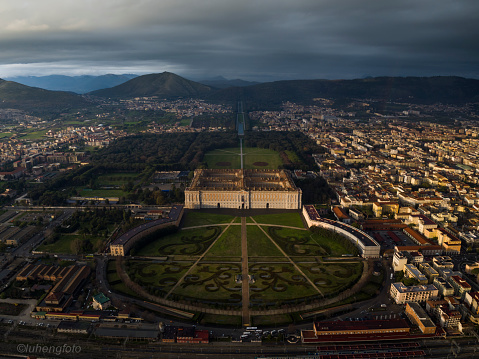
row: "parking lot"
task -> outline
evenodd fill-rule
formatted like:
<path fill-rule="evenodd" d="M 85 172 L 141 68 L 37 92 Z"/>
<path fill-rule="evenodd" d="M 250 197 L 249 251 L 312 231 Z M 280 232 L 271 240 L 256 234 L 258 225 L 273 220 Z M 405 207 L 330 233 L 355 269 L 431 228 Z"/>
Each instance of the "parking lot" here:
<path fill-rule="evenodd" d="M 413 246 L 417 245 L 416 243 L 401 231 L 396 230 L 394 231 L 389 231 L 385 230 L 381 231 L 375 231 L 367 230 L 366 233 L 375 239 L 381 246 L 383 250 L 392 249 L 396 246 Z"/>

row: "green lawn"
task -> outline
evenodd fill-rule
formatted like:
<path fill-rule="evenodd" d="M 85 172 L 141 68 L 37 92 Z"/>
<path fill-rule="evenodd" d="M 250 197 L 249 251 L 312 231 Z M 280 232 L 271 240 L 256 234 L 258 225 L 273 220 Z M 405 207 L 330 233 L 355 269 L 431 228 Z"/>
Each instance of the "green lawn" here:
<path fill-rule="evenodd" d="M 202 324 L 219 324 L 223 325 L 240 326 L 242 325 L 242 320 L 241 316 L 215 315 L 217 314 L 204 314 L 204 315 L 201 321 Z"/>
<path fill-rule="evenodd" d="M 38 251 L 61 254 L 73 254 L 71 248 L 71 244 L 75 239 L 79 238 L 83 239 L 83 235 L 67 234 L 62 234 L 60 239 L 55 242 L 51 244 L 42 244 L 35 249 Z M 97 248 L 104 239 L 99 237 L 86 236 L 91 241 L 94 248 Z"/>
<path fill-rule="evenodd" d="M 284 213 L 280 214 L 272 214 L 253 216 L 252 218 L 259 224 L 272 224 L 288 226 L 302 228 L 304 228 L 304 226 L 301 215 L 300 213 Z"/>
<path fill-rule="evenodd" d="M 181 230 L 173 234 L 161 237 L 141 248 L 136 254 L 139 256 L 156 256 L 179 255 L 197 256 L 202 254 L 214 241 L 225 228 L 222 226 L 215 226 L 211 227 L 206 227 L 202 228 Z"/>
<path fill-rule="evenodd" d="M 228 215 L 217 214 L 213 214 L 199 211 L 194 211 L 188 210 L 185 214 L 182 221 L 182 227 L 184 228 L 196 226 L 215 224 L 222 224 L 231 222 L 235 217 Z"/>
<path fill-rule="evenodd" d="M 189 126 L 191 122 L 191 119 L 189 118 L 184 118 L 180 120 L 180 126 Z"/>
<path fill-rule="evenodd" d="M 5 133 L 0 133 L 0 138 L 10 137 L 12 134 L 13 133 L 7 132 L 3 132 Z"/>
<path fill-rule="evenodd" d="M 243 149 L 244 159 L 244 169 L 277 169 L 282 163 L 280 156 L 276 151 L 265 149 L 250 147 L 244 147 Z M 207 164 L 208 168 L 215 169 L 227 168 L 232 169 L 237 169 L 241 168 L 240 150 L 238 146 L 234 148 L 216 149 L 205 154 L 204 159 Z M 258 162 L 263 162 L 268 163 L 264 166 L 254 165 Z"/>
<path fill-rule="evenodd" d="M 295 152 L 291 151 L 285 151 L 289 159 L 292 163 L 300 163 L 302 162 L 299 158 Z"/>
<path fill-rule="evenodd" d="M 133 181 L 138 177 L 138 173 L 113 173 L 109 174 L 106 174 L 98 176 L 97 182 L 102 185 L 105 186 L 111 185 L 115 186 L 120 186 L 125 183 L 129 181 Z"/>
<path fill-rule="evenodd" d="M 164 296 L 177 282 L 186 272 L 191 267 L 191 262 L 187 263 L 169 262 L 159 263 L 143 261 L 130 261 L 128 268 L 128 275 L 133 281 L 140 284 L 148 289 L 150 293 L 159 296 Z"/>
<path fill-rule="evenodd" d="M 363 263 L 359 261 L 355 263 L 344 263 L 340 262 L 323 264 L 308 264 L 310 265 L 301 264 L 300 267 L 305 275 L 320 289 L 323 294 L 337 293 L 338 294 L 353 285 L 361 276 L 363 268 Z"/>
<path fill-rule="evenodd" d="M 239 257 L 242 255 L 241 250 L 241 226 L 230 226 L 226 232 L 218 239 L 211 249 L 207 252 L 206 256 L 208 259 L 212 259 L 209 257 Z"/>
<path fill-rule="evenodd" d="M 282 256 L 282 254 L 279 250 L 261 230 L 258 226 L 247 226 L 248 250 L 248 256 L 253 257 L 261 257 Z"/>
<path fill-rule="evenodd" d="M 249 272 L 256 279 L 250 286 L 250 301 L 253 308 L 261 308 L 265 306 L 278 307 L 303 303 L 303 298 L 320 295 L 310 284 L 308 278 L 326 295 L 335 295 L 352 286 L 362 275 L 363 263 L 352 258 L 346 262 L 318 262 L 317 257 L 339 255 L 350 252 L 347 240 L 326 231 L 315 233 L 304 229 L 302 219 L 299 213 L 289 213 L 257 216 L 253 218 L 263 226 L 247 225 Z M 231 306 L 238 309 L 241 302 L 241 284 L 236 282 L 236 278 L 241 272 L 241 225 L 232 225 L 226 230 L 225 224 L 232 222 L 239 223 L 241 218 L 227 215 L 213 214 L 202 211 L 187 211 L 184 218 L 183 229 L 173 234 L 158 238 L 138 251 L 137 255 L 150 256 L 168 256 L 168 261 L 132 261 L 128 267 L 130 278 L 141 285 L 151 293 L 161 297 L 168 293 L 198 258 L 204 253 L 204 257 L 179 284 L 168 298 L 177 301 L 189 299 L 209 306 L 223 308 Z M 295 268 L 268 237 L 262 232 L 261 227 L 300 268 L 303 274 Z M 229 324 L 236 321 L 234 317 L 215 318 L 211 317 L 206 322 L 211 321 L 222 324 Z M 121 283 L 116 283 L 113 288 L 131 295 L 135 295 Z M 371 283 L 363 291 L 369 294 L 374 292 L 377 286 Z M 108 274 L 108 281 L 118 281 L 117 273 L 113 271 Z M 267 325 L 269 318 L 259 318 L 257 322 Z M 288 322 L 291 318 L 283 317 L 277 322 Z M 109 263 L 108 270 L 114 269 L 114 263 Z M 273 225 L 285 225 L 292 228 L 281 228 Z M 247 216 L 247 222 L 252 224 L 252 219 Z M 208 227 L 188 228 L 203 225 Z M 276 321 L 271 319 L 271 325 Z"/>
<path fill-rule="evenodd" d="M 256 326 L 275 326 L 279 324 L 287 323 L 291 322 L 291 318 L 289 314 L 283 314 L 279 315 L 268 315 L 257 316 L 253 317 L 253 325 Z"/>
<path fill-rule="evenodd" d="M 122 197 L 127 196 L 128 193 L 123 191 L 124 190 L 114 190 L 102 189 L 94 190 L 88 189 L 80 188 L 76 190 L 79 191 L 80 196 L 83 197 L 104 197 L 102 198 L 109 197 Z"/>
<path fill-rule="evenodd" d="M 284 300 L 301 298 L 319 294 L 300 273 L 290 264 L 257 264 L 250 266 L 249 271 L 250 275 L 254 275 L 256 282 L 250 285 L 250 299 L 253 305 L 261 305 Z"/>
<path fill-rule="evenodd" d="M 236 276 L 242 272 L 239 264 L 199 264 L 187 275 L 182 283 L 174 289 L 173 294 L 194 298 L 217 301 L 227 303 L 231 301 L 239 303 L 241 300 L 241 284 L 235 282 Z"/>
<path fill-rule="evenodd" d="M 134 291 L 127 287 L 126 286 L 123 282 L 121 282 L 117 284 L 111 286 L 112 290 L 117 292 L 122 293 L 135 298 L 143 299 Z"/>
<path fill-rule="evenodd" d="M 306 230 L 293 229 L 293 228 L 270 227 L 263 226 L 263 228 L 269 235 L 283 250 L 288 256 L 298 256 L 302 257 L 309 256 L 322 256 L 329 255 L 328 249 L 315 242 L 311 237 L 311 232 Z"/>
<path fill-rule="evenodd" d="M 120 278 L 117 272 L 116 271 L 116 265 L 115 261 L 109 261 L 107 267 L 107 281 L 110 283 L 120 280 Z"/>
<path fill-rule="evenodd" d="M 41 130 L 37 131 L 32 131 L 27 133 L 23 135 L 21 135 L 21 138 L 24 139 L 36 140 L 44 138 L 43 136 L 49 131 L 47 130 Z"/>
<path fill-rule="evenodd" d="M 358 252 L 357 248 L 350 244 L 349 240 L 343 237 L 339 240 L 336 239 L 338 235 L 332 232 L 327 231 L 323 231 L 323 233 L 310 233 L 310 238 L 316 243 L 327 250 L 330 256 L 340 256 L 344 254 L 357 254 Z M 345 245 L 346 243 L 352 250 L 346 248 Z"/>

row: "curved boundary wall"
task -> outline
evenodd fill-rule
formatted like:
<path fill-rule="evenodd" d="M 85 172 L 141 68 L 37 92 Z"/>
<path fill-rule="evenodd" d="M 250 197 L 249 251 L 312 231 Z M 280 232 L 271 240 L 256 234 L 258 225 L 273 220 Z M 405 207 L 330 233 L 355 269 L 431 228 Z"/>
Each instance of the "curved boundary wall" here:
<path fill-rule="evenodd" d="M 380 258 L 380 245 L 370 236 L 354 227 L 341 222 L 331 220 L 320 217 L 313 205 L 304 205 L 302 213 L 304 218 L 309 228 L 313 226 L 317 226 L 329 230 L 333 231 L 342 235 L 349 239 L 360 251 L 361 255 L 365 258 Z"/>
<path fill-rule="evenodd" d="M 184 206 L 180 205 L 173 205 L 170 211 L 167 218 L 160 219 L 140 225 L 123 234 L 112 242 L 110 245 L 110 254 L 113 256 L 125 256 L 136 242 L 147 235 L 159 229 L 174 225 L 174 226 L 178 227 L 184 212 Z"/>

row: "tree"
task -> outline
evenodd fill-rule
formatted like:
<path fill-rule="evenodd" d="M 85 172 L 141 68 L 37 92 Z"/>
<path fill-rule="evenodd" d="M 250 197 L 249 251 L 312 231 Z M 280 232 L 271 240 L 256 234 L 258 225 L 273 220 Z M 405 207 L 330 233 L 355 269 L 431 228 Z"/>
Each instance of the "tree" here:
<path fill-rule="evenodd" d="M 83 249 L 83 241 L 81 238 L 77 238 L 71 242 L 70 248 L 73 253 L 77 255 L 82 253 Z"/>

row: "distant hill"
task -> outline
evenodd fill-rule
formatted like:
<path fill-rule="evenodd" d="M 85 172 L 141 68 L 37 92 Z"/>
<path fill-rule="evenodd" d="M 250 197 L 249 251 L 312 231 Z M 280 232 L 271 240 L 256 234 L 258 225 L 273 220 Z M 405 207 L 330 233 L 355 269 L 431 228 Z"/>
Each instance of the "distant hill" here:
<path fill-rule="evenodd" d="M 204 95 L 212 91 L 211 87 L 192 81 L 186 79 L 175 74 L 167 72 L 157 74 L 150 74 L 137 77 L 113 88 L 94 91 L 89 93 L 91 95 L 101 97 L 114 98 L 116 99 L 149 96 L 157 96 L 161 98 L 196 97 Z"/>
<path fill-rule="evenodd" d="M 28 86 L 37 87 L 44 89 L 56 91 L 69 91 L 81 94 L 101 89 L 113 87 L 125 82 L 138 76 L 133 74 L 124 74 L 120 75 L 110 74 L 98 76 L 85 75 L 79 76 L 50 75 L 48 76 L 22 76 L 6 78 L 6 80 L 20 83 Z"/>
<path fill-rule="evenodd" d="M 239 99 L 255 104 L 260 107 L 279 104 L 287 100 L 296 102 L 309 101 L 316 97 L 335 99 L 353 98 L 400 102 L 419 103 L 427 104 L 432 103 L 462 103 L 479 101 L 479 80 L 456 77 L 378 77 L 372 78 L 349 80 L 301 80 L 281 81 L 258 84 L 253 86 L 228 88 L 213 92 L 207 96 L 210 101 L 232 102 Z"/>
<path fill-rule="evenodd" d="M 223 88 L 234 87 L 239 87 L 250 86 L 255 85 L 261 83 L 259 82 L 247 81 L 240 79 L 234 79 L 230 80 L 225 78 L 222 76 L 217 76 L 217 77 L 201 80 L 197 82 L 213 87 L 223 89 Z"/>
<path fill-rule="evenodd" d="M 70 92 L 52 91 L 24 85 L 14 82 L 0 79 L 0 108 L 6 108 L 19 109 L 36 115 L 55 114 L 78 108 L 91 107 L 91 103 L 86 100 L 81 96 Z"/>

